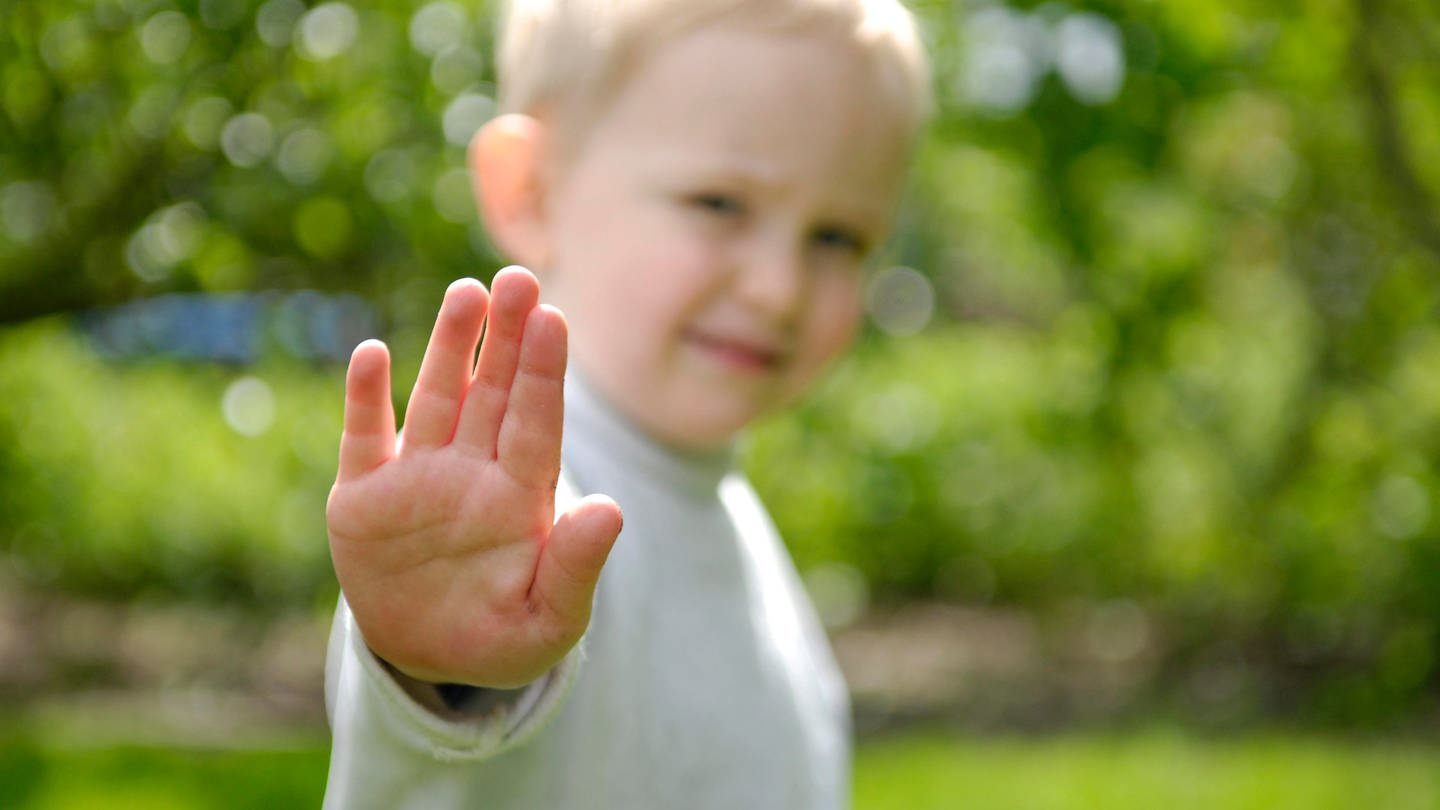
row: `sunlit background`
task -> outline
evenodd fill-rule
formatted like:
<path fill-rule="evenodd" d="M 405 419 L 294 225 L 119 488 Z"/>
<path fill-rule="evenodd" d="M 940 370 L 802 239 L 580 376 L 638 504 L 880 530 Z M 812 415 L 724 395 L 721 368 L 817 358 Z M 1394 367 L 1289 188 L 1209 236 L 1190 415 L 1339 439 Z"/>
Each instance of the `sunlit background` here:
<path fill-rule="evenodd" d="M 918 158 L 908 202 L 866 292 L 869 326 L 859 348 L 800 411 L 761 426 L 746 442 L 746 463 L 789 543 L 833 636 L 856 698 L 858 807 L 1433 807 L 1440 802 L 1440 519 L 1440 10 L 1427 0 L 1136 0 L 1018 3 L 915 1 L 933 54 L 939 114 Z M 470 135 L 495 112 L 490 17 L 484 3 L 266 0 L 13 0 L 0 14 L 0 763 L 0 806 L 205 807 L 313 806 L 324 784 L 325 746 L 320 686 L 325 624 L 337 592 L 326 551 L 323 503 L 335 468 L 344 359 L 359 339 L 381 335 L 392 345 L 405 391 L 445 284 L 459 275 L 487 277 L 503 263 L 477 223 L 463 156 Z"/>

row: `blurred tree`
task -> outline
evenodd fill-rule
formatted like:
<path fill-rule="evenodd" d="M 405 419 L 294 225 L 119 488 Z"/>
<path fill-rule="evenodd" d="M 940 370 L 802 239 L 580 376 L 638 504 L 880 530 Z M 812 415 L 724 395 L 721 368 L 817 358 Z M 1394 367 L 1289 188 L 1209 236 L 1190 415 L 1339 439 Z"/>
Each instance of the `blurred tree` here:
<path fill-rule="evenodd" d="M 874 329 L 812 404 L 757 431 L 748 459 L 803 567 L 852 566 L 880 597 L 938 597 L 1089 615 L 1099 628 L 1144 627 L 1197 703 L 1228 699 L 1263 668 L 1278 686 L 1322 672 L 1311 702 L 1338 717 L 1374 717 L 1434 700 L 1440 652 L 1440 323 L 1440 14 L 1430 0 L 1080 0 L 1053 2 L 914 0 L 934 56 L 939 114 L 917 161 L 913 194 L 867 297 Z M 0 540 L 38 581 L 88 588 L 119 587 L 306 601 L 327 582 L 324 557 L 295 539 L 318 529 L 305 514 L 328 474 L 324 454 L 290 427 L 247 435 L 221 417 L 237 371 L 97 365 L 72 338 L 26 320 L 178 292 L 221 293 L 310 288 L 359 292 L 381 313 L 404 366 L 450 277 L 488 274 L 500 261 L 476 224 L 463 163 L 464 143 L 494 109 L 486 3 L 238 0 L 17 0 L 0 17 L 0 324 L 0 377 L 10 398 L 0 414 Z M 203 421 L 204 447 L 155 436 L 123 447 L 164 458 L 113 498 L 115 470 L 65 437 L 106 435 L 87 403 L 109 396 L 145 421 L 144 387 L 170 398 L 153 426 Z M 282 411 L 339 385 L 284 365 L 260 370 Z M 319 416 L 282 412 L 275 423 L 334 433 Z M 204 507 L 246 480 L 229 506 Z M 209 500 L 173 499 L 191 485 Z"/>
<path fill-rule="evenodd" d="M 478 245 L 481 275 L 494 260 L 473 225 L 461 160 L 465 138 L 490 112 L 489 67 L 478 51 L 484 10 L 453 4 L 376 3 L 360 9 L 337 1 L 308 8 L 297 0 L 168 2 L 101 0 L 97 2 L 19 3 L 0 23 L 0 47 L 5 51 L 0 143 L 0 322 L 13 322 L 166 292 L 312 287 L 363 290 L 383 300 L 412 280 L 475 273 Z"/>

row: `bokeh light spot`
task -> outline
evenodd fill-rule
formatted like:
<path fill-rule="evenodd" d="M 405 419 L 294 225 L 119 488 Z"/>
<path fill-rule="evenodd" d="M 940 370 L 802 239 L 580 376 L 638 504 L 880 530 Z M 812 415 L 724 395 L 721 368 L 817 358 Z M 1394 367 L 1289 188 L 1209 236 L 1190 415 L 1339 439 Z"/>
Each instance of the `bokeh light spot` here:
<path fill-rule="evenodd" d="M 151 216 L 144 225 L 131 236 L 126 245 L 125 256 L 130 269 L 143 280 L 153 282 L 165 279 L 177 265 L 191 257 L 202 242 L 206 220 L 204 212 L 198 204 L 188 201 L 162 209 Z"/>
<path fill-rule="evenodd" d="M 871 319 L 881 331 L 894 336 L 914 335 L 924 329 L 934 314 L 936 299 L 933 285 L 925 276 L 912 268 L 897 266 L 879 272 L 871 279 L 866 292 L 866 308 Z"/>
<path fill-rule="evenodd" d="M 310 185 L 322 176 L 332 157 L 333 148 L 324 131 L 311 127 L 305 127 L 289 134 L 283 141 L 277 154 L 277 167 L 289 181 L 297 185 Z"/>
<path fill-rule="evenodd" d="M 457 224 L 469 224 L 476 218 L 472 193 L 471 179 L 467 170 L 463 168 L 453 168 L 442 174 L 435 183 L 432 198 L 437 213 L 447 221 Z"/>
<path fill-rule="evenodd" d="M 73 83 L 81 82 L 93 72 L 98 55 L 91 28 L 83 16 L 76 14 L 47 26 L 40 40 L 40 53 L 47 66 L 61 77 Z"/>
<path fill-rule="evenodd" d="M 460 92 L 475 84 L 483 76 L 484 60 L 480 53 L 472 48 L 461 45 L 448 47 L 435 57 L 431 67 L 431 82 L 442 92 L 452 94 Z"/>
<path fill-rule="evenodd" d="M 446 139 L 449 143 L 459 146 L 466 146 L 474 134 L 495 114 L 495 101 L 487 95 L 471 93 L 459 96 L 448 105 L 443 115 L 442 124 Z"/>
<path fill-rule="evenodd" d="M 234 113 L 234 108 L 227 99 L 216 96 L 207 96 L 194 101 L 184 112 L 181 124 L 182 131 L 187 139 L 198 148 L 212 150 L 219 146 L 222 131 L 226 123 Z"/>
<path fill-rule="evenodd" d="M 305 5 L 299 0 L 268 0 L 259 10 L 256 15 L 256 29 L 260 37 L 266 44 L 278 48 L 290 45 L 296 23 L 305 12 Z"/>
<path fill-rule="evenodd" d="M 165 65 L 177 62 L 183 55 L 189 44 L 191 38 L 190 21 L 179 11 L 170 10 L 160 12 L 149 18 L 140 31 L 140 37 L 142 48 L 148 58 L 155 63 Z"/>
<path fill-rule="evenodd" d="M 270 121 L 263 115 L 252 111 L 234 116 L 227 121 L 221 133 L 221 148 L 229 161 L 238 167 L 253 167 L 264 161 L 273 147 L 274 133 Z"/>
<path fill-rule="evenodd" d="M 255 376 L 245 376 L 236 380 L 227 387 L 223 395 L 221 406 L 224 420 L 234 430 L 243 436 L 256 437 L 264 434 L 273 424 L 276 411 L 275 397 L 269 384 Z"/>
<path fill-rule="evenodd" d="M 412 16 L 409 27 L 409 35 L 412 46 L 419 52 L 427 56 L 434 57 L 448 47 L 460 44 L 465 39 L 467 20 L 465 10 L 454 2 L 433 2 L 422 7 Z"/>
<path fill-rule="evenodd" d="M 342 2 L 329 2 L 316 7 L 303 15 L 296 30 L 296 40 L 301 57 L 315 61 L 322 61 L 336 57 L 348 50 L 357 38 L 359 31 L 359 18 L 353 8 Z"/>
<path fill-rule="evenodd" d="M 964 65 L 959 76 L 958 91 L 963 101 L 981 109 L 999 113 L 1010 113 L 1024 108 L 1033 98 L 1039 81 L 1048 67 L 1048 43 L 1040 36 L 1042 29 L 1032 24 L 1027 15 L 1005 7 L 987 7 L 976 12 L 969 18 L 967 39 L 968 49 Z"/>
<path fill-rule="evenodd" d="M 1125 61 L 1119 29 L 1113 22 L 1097 14 L 1084 12 L 1066 16 L 1057 27 L 1055 34 L 1055 59 L 1058 72 L 1073 96 L 1083 103 L 1094 105 L 1107 103 L 1117 95 L 1123 83 L 1125 72 Z"/>

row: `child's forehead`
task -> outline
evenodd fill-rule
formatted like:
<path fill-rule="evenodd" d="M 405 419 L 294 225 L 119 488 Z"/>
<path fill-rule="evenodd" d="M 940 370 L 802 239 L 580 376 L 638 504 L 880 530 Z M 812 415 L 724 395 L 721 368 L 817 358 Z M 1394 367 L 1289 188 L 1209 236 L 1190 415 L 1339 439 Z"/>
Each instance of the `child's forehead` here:
<path fill-rule="evenodd" d="M 889 93 L 874 63 L 858 46 L 837 37 L 802 31 L 772 31 L 732 25 L 707 26 L 676 38 L 636 63 L 614 98 L 617 102 L 648 109 L 658 118 L 681 118 L 701 126 L 720 127 L 741 138 L 749 131 L 777 124 L 801 131 L 834 124 L 836 114 L 854 118 L 853 125 L 887 119 L 904 129 L 899 102 Z M 734 116 L 749 116 L 750 129 L 732 126 Z M 804 115 L 788 114 L 803 109 Z"/>
<path fill-rule="evenodd" d="M 701 33 L 740 29 L 783 36 L 798 44 L 832 40 L 861 55 L 866 68 L 865 83 L 885 84 L 886 92 L 877 98 L 876 114 L 903 120 L 907 138 L 913 139 L 928 119 L 930 100 L 928 65 L 913 17 L 898 0 L 507 0 L 499 38 L 501 100 L 505 110 L 543 117 L 556 126 L 557 141 L 576 143 L 587 137 L 591 127 L 621 93 L 652 66 L 656 55 Z M 711 72 L 732 73 L 744 67 L 745 57 L 736 43 L 711 42 Z"/>
<path fill-rule="evenodd" d="M 799 166 L 822 156 L 824 143 L 841 154 L 870 151 L 903 152 L 908 140 L 907 122 L 884 92 L 883 85 L 868 74 L 870 66 L 856 48 L 832 40 L 733 28 L 697 31 L 655 55 L 631 77 L 631 83 L 615 99 L 612 137 L 637 139 L 706 171 L 734 173 L 760 185 L 782 182 Z"/>
<path fill-rule="evenodd" d="M 749 23 L 742 18 L 715 21 L 680 31 L 654 42 L 651 47 L 637 54 L 631 63 L 630 80 L 649 71 L 661 70 L 678 62 L 700 62 L 708 68 L 707 74 L 716 77 L 743 74 L 760 59 L 769 59 L 772 64 L 778 54 L 782 63 L 788 53 L 793 63 L 825 62 L 834 69 L 867 72 L 878 70 L 878 61 L 854 38 L 832 28 L 816 26 L 768 26 Z M 770 46 L 777 43 L 784 44 L 778 51 Z M 780 73 L 773 78 L 784 78 Z"/>

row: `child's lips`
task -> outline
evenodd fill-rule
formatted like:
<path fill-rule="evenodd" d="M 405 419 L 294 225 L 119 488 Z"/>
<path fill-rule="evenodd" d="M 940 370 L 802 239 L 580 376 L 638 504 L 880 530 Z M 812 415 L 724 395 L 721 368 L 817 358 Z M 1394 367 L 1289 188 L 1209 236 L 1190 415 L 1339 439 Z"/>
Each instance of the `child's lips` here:
<path fill-rule="evenodd" d="M 744 372 L 768 372 L 778 369 L 784 361 L 784 351 L 774 344 L 764 340 L 701 330 L 691 330 L 686 333 L 687 339 L 704 353 L 727 367 Z"/>

